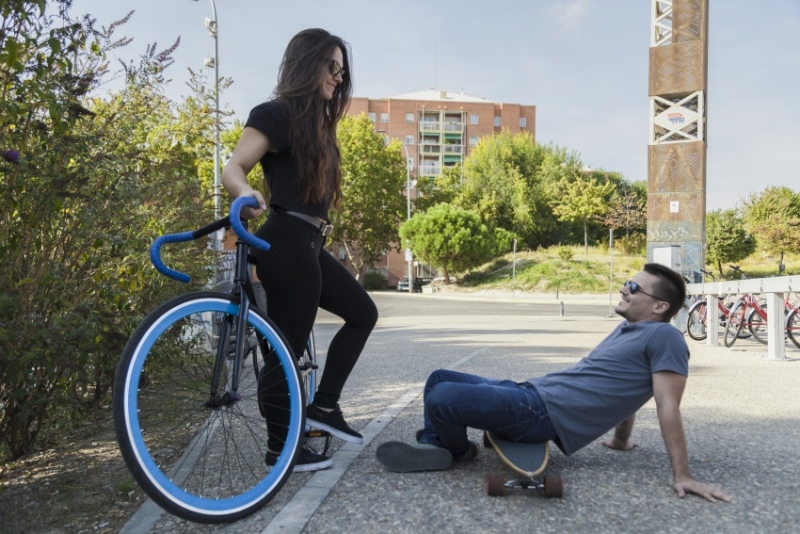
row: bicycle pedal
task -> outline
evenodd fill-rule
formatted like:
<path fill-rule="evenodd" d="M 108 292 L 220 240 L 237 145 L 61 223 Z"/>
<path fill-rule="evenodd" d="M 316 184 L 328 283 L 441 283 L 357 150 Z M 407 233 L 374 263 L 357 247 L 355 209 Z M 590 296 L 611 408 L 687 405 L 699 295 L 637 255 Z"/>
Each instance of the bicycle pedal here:
<path fill-rule="evenodd" d="M 314 429 L 305 431 L 305 438 L 322 438 L 329 437 L 330 433 L 323 430 Z"/>

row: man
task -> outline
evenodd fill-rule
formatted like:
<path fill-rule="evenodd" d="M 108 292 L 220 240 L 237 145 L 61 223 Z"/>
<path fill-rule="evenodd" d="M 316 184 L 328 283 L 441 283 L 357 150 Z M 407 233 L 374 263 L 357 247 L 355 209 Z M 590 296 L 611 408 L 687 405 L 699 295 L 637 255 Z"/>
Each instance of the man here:
<path fill-rule="evenodd" d="M 686 295 L 685 283 L 681 275 L 664 266 L 650 263 L 623 286 L 616 313 L 626 319 L 587 356 L 570 369 L 519 383 L 508 380 L 496 380 L 445 370 L 437 370 L 429 377 L 424 390 L 424 428 L 417 432 L 418 445 L 391 441 L 380 445 L 377 451 L 378 460 L 391 470 L 405 472 L 449 468 L 454 461 L 469 460 L 477 455 L 477 446 L 467 439 L 467 427 L 493 431 L 502 438 L 522 442 L 544 442 L 552 440 L 568 456 L 615 427 L 614 437 L 602 443 L 611 449 L 628 450 L 636 446 L 630 441 L 636 410 L 655 397 L 660 427 L 674 475 L 673 488 L 680 498 L 693 492 L 713 502 L 732 498 L 719 488 L 694 480 L 689 470 L 687 447 L 679 407 L 688 374 L 689 350 L 680 332 L 668 323 L 682 306 Z"/>

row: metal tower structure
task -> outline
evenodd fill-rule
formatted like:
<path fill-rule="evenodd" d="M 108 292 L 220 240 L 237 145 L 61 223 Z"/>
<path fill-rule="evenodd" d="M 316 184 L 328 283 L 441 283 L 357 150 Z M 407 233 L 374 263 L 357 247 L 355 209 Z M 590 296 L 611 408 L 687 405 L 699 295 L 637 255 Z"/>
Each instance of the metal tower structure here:
<path fill-rule="evenodd" d="M 706 163 L 706 128 L 708 0 L 651 0 L 652 9 L 649 66 L 650 125 L 648 155 L 648 196 L 647 249 L 648 261 L 665 264 L 684 274 L 693 282 L 701 281 L 701 270 L 705 264 Z"/>

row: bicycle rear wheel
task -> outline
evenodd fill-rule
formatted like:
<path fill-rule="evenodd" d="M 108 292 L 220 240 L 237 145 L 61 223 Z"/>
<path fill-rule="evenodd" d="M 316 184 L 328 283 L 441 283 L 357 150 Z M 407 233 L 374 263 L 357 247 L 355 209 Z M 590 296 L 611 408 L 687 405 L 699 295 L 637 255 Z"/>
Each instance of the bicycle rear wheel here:
<path fill-rule="evenodd" d="M 707 330 L 706 326 L 707 316 L 707 304 L 705 300 L 700 300 L 692 305 L 692 306 L 687 313 L 687 320 L 686 331 L 691 338 L 698 341 L 706 340 L 707 336 Z"/>
<path fill-rule="evenodd" d="M 742 329 L 745 319 L 745 307 L 743 302 L 739 300 L 732 308 L 726 324 L 724 342 L 726 347 L 730 347 L 734 344 Z"/>
<path fill-rule="evenodd" d="M 292 353 L 280 332 L 258 309 L 250 308 L 246 326 L 267 340 L 275 353 L 284 391 L 288 390 L 289 427 L 285 444 L 275 465 L 268 472 L 265 462 L 267 442 L 266 422 L 259 412 L 257 374 L 245 357 L 235 358 L 234 341 L 240 301 L 231 295 L 202 291 L 176 297 L 152 312 L 136 330 L 126 346 L 116 372 L 113 406 L 115 429 L 124 460 L 139 485 L 161 507 L 182 518 L 207 523 L 228 522 L 247 516 L 266 504 L 280 489 L 290 474 L 297 458 L 303 434 L 304 406 L 302 386 Z M 238 389 L 233 384 L 234 366 L 240 365 Z M 219 380 L 216 389 L 211 384 L 216 366 Z M 269 399 L 269 392 L 261 391 L 262 400 Z M 245 342 L 243 353 L 252 350 Z"/>
<path fill-rule="evenodd" d="M 796 347 L 800 349 L 800 316 L 797 309 L 793 309 L 786 318 L 785 329 L 788 337 Z"/>

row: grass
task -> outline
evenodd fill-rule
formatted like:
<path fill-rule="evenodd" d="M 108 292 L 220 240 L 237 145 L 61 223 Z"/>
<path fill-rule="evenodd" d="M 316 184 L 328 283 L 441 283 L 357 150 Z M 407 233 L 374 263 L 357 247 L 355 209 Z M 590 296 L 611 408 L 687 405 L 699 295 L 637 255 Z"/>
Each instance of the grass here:
<path fill-rule="evenodd" d="M 516 277 L 513 281 L 513 255 L 510 253 L 500 257 L 459 278 L 459 287 L 477 290 L 513 290 L 532 292 L 603 293 L 609 291 L 609 280 L 610 260 L 608 250 L 598 247 L 590 247 L 587 254 L 583 246 L 556 246 L 535 251 L 517 252 L 516 257 Z M 737 264 L 751 278 L 778 276 L 778 257 L 761 252 L 757 252 Z M 615 250 L 613 257 L 613 285 L 618 286 L 641 270 L 646 261 L 645 255 L 627 255 Z M 783 275 L 800 275 L 800 254 L 786 254 L 784 258 L 786 269 Z M 738 279 L 740 275 L 723 263 L 723 279 Z M 719 276 L 717 265 L 708 265 L 705 269 Z"/>
<path fill-rule="evenodd" d="M 569 247 L 560 246 L 534 251 L 516 253 L 516 279 L 513 280 L 513 254 L 507 254 L 488 263 L 463 277 L 459 284 L 463 287 L 491 290 L 510 290 L 514 288 L 521 291 L 538 292 L 553 292 L 557 290 L 566 293 L 599 293 L 609 291 L 609 281 L 610 260 L 608 252 L 597 247 L 590 247 L 587 254 L 582 246 Z M 645 262 L 644 256 L 627 256 L 615 251 L 613 258 L 614 283 L 628 279 L 642 268 Z M 567 259 L 570 255 L 564 249 L 571 251 L 571 259 Z"/>

